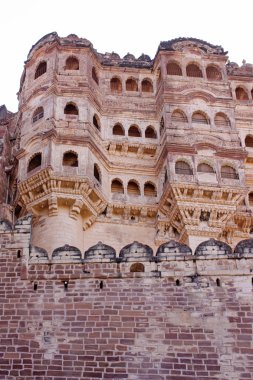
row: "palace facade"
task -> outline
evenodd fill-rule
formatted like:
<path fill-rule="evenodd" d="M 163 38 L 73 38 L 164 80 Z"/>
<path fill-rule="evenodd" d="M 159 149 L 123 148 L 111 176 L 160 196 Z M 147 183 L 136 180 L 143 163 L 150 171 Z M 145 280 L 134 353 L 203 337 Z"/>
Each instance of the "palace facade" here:
<path fill-rule="evenodd" d="M 0 280 L 5 290 L 0 317 L 3 338 L 0 342 L 0 379 L 41 379 L 54 380 L 90 378 L 143 380 L 218 379 L 251 379 L 253 360 L 252 334 L 253 208 L 253 65 L 243 62 L 242 66 L 229 62 L 227 53 L 223 48 L 195 38 L 180 38 L 160 43 L 153 59 L 144 54 L 137 58 L 129 53 L 122 58 L 116 53 L 99 53 L 88 40 L 72 34 L 63 39 L 53 32 L 39 40 L 31 49 L 25 62 L 18 93 L 19 109 L 14 115 L 3 105 L 0 109 L 0 247 L 2 266 Z"/>

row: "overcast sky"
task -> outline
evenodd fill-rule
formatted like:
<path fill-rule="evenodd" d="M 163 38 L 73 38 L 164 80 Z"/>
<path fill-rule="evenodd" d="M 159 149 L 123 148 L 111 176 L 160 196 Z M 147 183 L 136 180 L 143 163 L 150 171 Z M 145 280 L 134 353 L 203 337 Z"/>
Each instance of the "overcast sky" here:
<path fill-rule="evenodd" d="M 221 0 L 152 0 L 71 0 L 2 0 L 0 10 L 1 15 L 0 30 L 1 41 L 0 104 L 6 104 L 7 108 L 14 112 L 18 109 L 17 93 L 24 62 L 31 47 L 35 42 L 47 33 L 56 31 L 60 37 L 73 33 L 90 40 L 98 51 L 103 52 L 115 51 L 122 56 L 129 52 L 138 57 L 144 52 L 153 58 L 157 49 L 159 42 L 179 37 L 193 37 L 205 40 L 213 44 L 222 45 L 224 49 L 228 51 L 230 60 L 241 64 L 242 59 L 253 64 L 252 22 L 252 0 L 231 1 Z"/>

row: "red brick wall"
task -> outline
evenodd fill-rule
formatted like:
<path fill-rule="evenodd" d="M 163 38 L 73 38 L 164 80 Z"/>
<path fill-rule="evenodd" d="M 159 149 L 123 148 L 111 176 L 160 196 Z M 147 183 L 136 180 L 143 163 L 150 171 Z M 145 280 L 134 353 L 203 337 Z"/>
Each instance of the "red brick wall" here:
<path fill-rule="evenodd" d="M 253 316 L 252 303 L 252 285 L 250 276 L 220 276 L 221 286 L 217 286 L 215 276 L 180 277 L 180 286 L 176 286 L 174 277 L 158 277 L 152 273 L 120 273 L 121 264 L 109 263 L 96 265 L 92 264 L 84 268 L 82 264 L 72 265 L 32 265 L 26 279 L 20 279 L 22 257 L 18 259 L 16 247 L 3 248 L 13 241 L 10 234 L 1 248 L 0 264 L 0 379 L 45 379 L 49 380 L 78 379 L 167 379 L 171 380 L 208 379 L 251 379 L 253 364 L 252 329 Z M 63 280 L 70 278 L 67 291 L 64 288 Z M 36 277 L 37 290 L 34 290 L 34 281 Z M 104 276 L 99 270 L 104 267 Z M 94 274 L 99 278 L 91 278 Z"/>

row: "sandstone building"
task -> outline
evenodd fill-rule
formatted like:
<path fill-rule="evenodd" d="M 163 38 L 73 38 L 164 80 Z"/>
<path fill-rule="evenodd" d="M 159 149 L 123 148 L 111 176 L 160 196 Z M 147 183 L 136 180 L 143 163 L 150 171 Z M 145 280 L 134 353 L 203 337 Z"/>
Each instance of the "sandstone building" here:
<path fill-rule="evenodd" d="M 198 39 L 182 38 L 161 42 L 153 59 L 143 54 L 137 59 L 130 53 L 122 58 L 116 53 L 98 53 L 89 41 L 73 34 L 63 38 L 52 32 L 45 36 L 32 47 L 26 60 L 18 94 L 20 108 L 16 114 L 10 113 L 3 104 L 0 108 L 0 303 L 0 379 L 32 379 L 63 380 L 91 379 L 174 380 L 205 379 L 240 380 L 253 378 L 253 304 L 252 300 L 253 280 L 253 186 L 253 65 L 243 62 L 242 67 L 230 62 L 223 48 Z"/>

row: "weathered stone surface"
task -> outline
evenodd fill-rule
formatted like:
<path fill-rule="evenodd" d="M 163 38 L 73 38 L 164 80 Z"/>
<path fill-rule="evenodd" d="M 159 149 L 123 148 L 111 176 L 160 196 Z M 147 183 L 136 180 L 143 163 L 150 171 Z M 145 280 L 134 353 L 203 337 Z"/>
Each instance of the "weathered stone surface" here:
<path fill-rule="evenodd" d="M 232 251 L 231 247 L 227 244 L 223 242 L 213 239 L 209 240 L 201 243 L 196 249 L 195 254 L 196 256 L 207 255 L 231 255 Z"/>
<path fill-rule="evenodd" d="M 101 242 L 98 242 L 97 244 L 91 247 L 86 251 L 85 252 L 84 257 L 84 261 L 87 262 L 89 261 L 94 262 L 106 262 L 115 261 L 116 257 L 116 253 L 115 249 Z"/>
<path fill-rule="evenodd" d="M 136 241 L 124 247 L 120 250 L 120 252 L 119 256 L 122 261 L 149 261 L 153 259 L 153 252 L 151 248 L 147 245 L 146 245 Z"/>
<path fill-rule="evenodd" d="M 170 259 L 174 256 L 180 255 L 179 256 L 189 255 L 193 254 L 191 250 L 187 245 L 181 244 L 174 240 L 170 240 L 170 241 L 160 245 L 156 253 L 156 257 L 160 260 L 165 260 Z"/>

